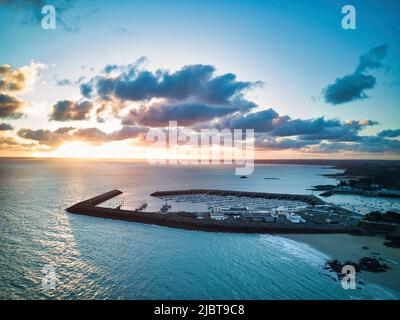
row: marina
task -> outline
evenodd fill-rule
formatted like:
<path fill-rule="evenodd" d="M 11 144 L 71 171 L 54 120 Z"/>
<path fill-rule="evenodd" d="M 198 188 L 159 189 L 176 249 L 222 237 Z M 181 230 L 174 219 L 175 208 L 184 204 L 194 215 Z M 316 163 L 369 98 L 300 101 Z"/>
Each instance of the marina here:
<path fill-rule="evenodd" d="M 140 211 L 148 205 L 144 202 L 134 210 L 122 209 L 122 204 L 114 208 L 101 207 L 100 204 L 123 193 L 118 190 L 113 190 L 78 203 L 66 209 L 68 212 L 102 218 L 121 220 L 192 230 L 220 232 L 259 233 L 359 233 L 360 231 L 356 226 L 359 218 L 352 215 L 349 211 L 333 205 L 327 204 L 316 196 L 310 195 L 282 194 L 220 190 L 199 189 L 198 190 L 158 191 L 150 195 L 159 198 L 165 202 L 158 212 Z M 172 208 L 169 202 L 207 203 L 208 211 L 189 212 L 185 211 L 168 211 Z"/>

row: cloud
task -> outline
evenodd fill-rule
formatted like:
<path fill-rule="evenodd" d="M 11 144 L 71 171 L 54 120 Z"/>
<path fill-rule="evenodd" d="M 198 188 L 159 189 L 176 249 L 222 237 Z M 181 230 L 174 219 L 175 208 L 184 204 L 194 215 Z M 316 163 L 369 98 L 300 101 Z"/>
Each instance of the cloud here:
<path fill-rule="evenodd" d="M 128 119 L 124 119 L 123 123 L 131 123 L 135 122 L 164 125 L 168 119 L 179 120 L 183 123 L 190 124 L 200 121 L 212 119 L 242 108 L 256 107 L 255 105 L 243 98 L 244 92 L 258 86 L 262 82 L 248 82 L 238 81 L 233 73 L 228 73 L 221 75 L 215 75 L 216 70 L 213 66 L 200 64 L 185 66 L 174 72 L 160 69 L 153 72 L 142 68 L 145 58 L 143 57 L 132 64 L 123 66 L 112 64 L 105 67 L 102 74 L 95 77 L 89 81 L 80 85 L 81 94 L 86 97 L 98 98 L 104 102 L 121 101 L 121 109 L 125 107 L 127 102 L 140 102 L 145 105 L 140 111 L 146 113 L 140 118 L 137 111 L 131 110 Z M 164 103 L 154 104 L 154 100 L 160 100 Z M 193 119 L 190 119 L 190 108 L 192 108 Z M 175 115 L 180 118 L 171 119 Z M 153 105 L 149 106 L 150 101 Z"/>
<path fill-rule="evenodd" d="M 122 124 L 130 125 L 135 124 L 149 126 L 165 126 L 169 120 L 177 120 L 180 125 L 189 126 L 202 121 L 206 121 L 239 111 L 245 112 L 257 106 L 244 98 L 244 92 L 261 85 L 261 81 L 251 82 L 238 81 L 233 73 L 228 73 L 221 75 L 215 75 L 216 69 L 210 65 L 197 64 L 185 66 L 175 72 L 159 69 L 153 72 L 144 68 L 145 56 L 131 64 L 125 65 L 110 64 L 105 66 L 100 74 L 86 82 L 80 84 L 81 93 L 84 97 L 97 99 L 102 104 L 97 111 L 99 123 L 104 121 L 103 113 L 111 107 L 113 116 L 122 117 Z M 133 108 L 122 116 L 120 112 L 133 102 L 138 102 L 141 106 Z"/>
<path fill-rule="evenodd" d="M 386 153 L 395 154 L 400 154 L 400 140 L 385 139 L 380 137 L 374 136 L 362 136 L 359 141 L 351 143 L 342 142 L 330 143 L 322 143 L 314 145 L 304 149 L 303 151 L 313 153 L 336 153 L 340 152 L 361 153 L 377 153 L 382 154 Z"/>
<path fill-rule="evenodd" d="M 339 141 L 354 141 L 359 140 L 359 132 L 368 126 L 372 126 L 377 124 L 377 121 L 367 120 L 359 120 L 341 121 L 337 119 L 325 119 L 323 116 L 318 118 L 308 119 L 293 119 L 288 118 L 282 123 L 278 125 L 269 133 L 274 136 L 284 137 L 287 136 L 297 136 L 298 140 L 309 141 L 318 140 Z"/>
<path fill-rule="evenodd" d="M 400 129 L 395 129 L 397 130 L 388 129 L 390 130 L 384 130 L 378 133 L 378 135 L 379 137 L 392 138 L 400 137 Z"/>
<path fill-rule="evenodd" d="M 96 128 L 90 128 L 78 129 L 72 133 L 72 139 L 86 142 L 90 143 L 94 145 L 101 145 L 107 142 L 118 141 L 130 139 L 134 139 L 146 132 L 147 132 L 147 128 L 131 126 L 124 126 L 120 129 L 110 133 L 106 133 Z"/>
<path fill-rule="evenodd" d="M 334 83 L 330 84 L 322 90 L 322 93 L 326 102 L 335 105 L 368 98 L 368 96 L 365 91 L 374 88 L 376 83 L 376 78 L 372 75 L 367 73 L 368 71 L 381 68 L 383 67 L 382 61 L 385 57 L 387 53 L 387 45 L 383 45 L 372 49 L 368 52 L 360 56 L 358 65 L 353 73 L 336 79 Z"/>
<path fill-rule="evenodd" d="M 367 93 L 366 95 L 365 90 L 372 89 L 375 87 L 376 82 L 376 78 L 371 75 L 365 75 L 361 73 L 354 73 L 344 77 L 336 79 L 334 83 L 326 87 L 323 92 L 324 96 L 326 102 L 336 105 L 356 100 L 359 100 L 368 98 Z"/>
<path fill-rule="evenodd" d="M 24 102 L 19 100 L 15 97 L 10 95 L 4 94 L 0 92 L 0 118 L 2 118 L 17 119 L 22 117 L 23 113 L 21 112 L 24 105 Z"/>
<path fill-rule="evenodd" d="M 0 131 L 6 131 L 13 130 L 13 128 L 10 124 L 4 123 L 0 123 Z"/>
<path fill-rule="evenodd" d="M 148 131 L 148 129 L 143 127 L 131 126 L 125 125 L 120 129 L 115 131 L 109 134 L 108 135 L 108 139 L 111 141 L 118 141 L 130 139 L 134 139 L 142 135 Z"/>
<path fill-rule="evenodd" d="M 83 96 L 89 98 L 92 96 L 93 89 L 91 83 L 84 83 L 80 84 L 80 91 Z"/>
<path fill-rule="evenodd" d="M 180 103 L 176 104 L 162 103 L 157 103 L 146 106 L 142 106 L 138 109 L 132 109 L 122 120 L 122 124 L 133 125 L 131 124 L 136 124 L 153 127 L 160 127 L 168 125 L 168 121 L 177 121 L 179 126 L 190 126 L 196 123 L 206 121 L 242 110 L 247 110 L 254 107 L 255 105 L 251 103 L 243 103 L 243 101 L 239 101 L 235 104 L 221 105 L 209 105 L 195 102 L 191 103 Z"/>
<path fill-rule="evenodd" d="M 368 127 L 378 125 L 377 121 L 367 119 L 342 121 L 338 119 L 328 119 L 322 117 L 307 119 L 293 119 L 289 116 L 285 115 L 281 115 L 273 109 L 269 109 L 261 111 L 248 113 L 239 112 L 211 121 L 197 125 L 194 128 L 198 130 L 209 127 L 221 130 L 225 128 L 234 129 L 255 129 L 255 148 L 259 150 L 292 150 L 304 152 L 331 153 L 337 151 L 375 153 L 379 151 L 393 153 L 400 153 L 400 149 L 396 150 L 398 143 L 389 141 L 375 136 L 360 136 L 361 131 Z"/>
<path fill-rule="evenodd" d="M 103 72 L 107 74 L 109 74 L 113 72 L 114 71 L 119 70 L 120 67 L 116 64 L 108 64 L 110 65 L 106 65 L 103 69 Z"/>
<path fill-rule="evenodd" d="M 378 124 L 378 122 L 366 119 L 357 121 L 358 120 L 350 120 L 342 122 L 336 119 L 326 120 L 322 117 L 311 120 L 311 129 L 306 132 L 300 133 L 299 138 L 303 140 L 318 140 L 341 141 L 355 141 L 359 140 L 359 135 L 360 131 L 369 126 L 373 126 Z M 310 120 L 300 120 L 306 123 L 310 121 Z"/>
<path fill-rule="evenodd" d="M 275 128 L 279 123 L 286 121 L 287 116 L 282 118 L 275 110 L 271 109 L 250 113 L 237 113 L 231 116 L 225 117 L 215 122 L 214 126 L 220 130 L 224 128 L 237 129 L 252 129 L 256 132 L 269 132 Z"/>
<path fill-rule="evenodd" d="M 83 76 L 79 77 L 77 80 L 63 79 L 58 79 L 56 74 L 54 77 L 55 84 L 58 86 L 71 86 L 78 85 L 83 81 L 85 77 Z"/>
<path fill-rule="evenodd" d="M 400 152 L 400 140 L 387 139 L 377 136 L 362 136 L 358 142 L 356 150 L 350 148 L 349 151 L 355 151 L 365 153 L 363 152 L 370 153 L 387 153 L 387 152 L 399 154 Z"/>
<path fill-rule="evenodd" d="M 275 137 L 265 134 L 256 134 L 255 139 L 255 148 L 258 149 L 271 150 L 275 151 L 280 150 L 298 150 L 310 145 L 317 144 L 320 142 L 315 140 L 311 141 L 302 140 L 297 138 L 289 138 Z"/>
<path fill-rule="evenodd" d="M 310 135 L 321 134 L 332 128 L 342 128 L 343 126 L 341 122 L 337 119 L 333 119 L 327 120 L 323 117 L 312 119 L 290 119 L 288 116 L 285 121 L 276 126 L 272 132 L 273 135 L 278 136 L 295 136 L 299 135 L 306 136 Z"/>
<path fill-rule="evenodd" d="M 50 115 L 50 120 L 61 121 L 85 120 L 88 120 L 90 116 L 90 113 L 94 106 L 92 102 L 88 101 L 75 102 L 70 100 L 61 100 L 52 106 L 52 111 Z"/>
<path fill-rule="evenodd" d="M 383 67 L 382 60 L 386 57 L 387 53 L 388 47 L 387 45 L 383 45 L 372 49 L 368 52 L 360 56 L 359 61 L 359 63 L 355 72 L 360 73 L 374 69 L 378 69 Z"/>
<path fill-rule="evenodd" d="M 43 145 L 54 149 L 62 145 L 63 143 L 71 141 L 81 141 L 97 146 L 107 142 L 118 141 L 130 139 L 134 139 L 147 132 L 147 128 L 128 126 L 123 126 L 122 128 L 110 133 L 106 133 L 97 128 L 86 128 L 62 127 L 54 131 L 43 129 L 31 130 L 33 129 L 23 128 L 17 131 L 17 135 L 24 139 L 36 141 L 39 145 Z"/>
<path fill-rule="evenodd" d="M 6 64 L 0 65 L 0 93 L 18 93 L 22 94 L 32 89 L 34 85 L 38 78 L 39 72 L 47 66 L 39 62 L 32 61 L 29 65 L 25 65 L 19 68 L 14 68 L 10 65 Z"/>
<path fill-rule="evenodd" d="M 356 121 L 352 120 L 345 121 L 345 123 L 350 125 L 369 126 L 375 125 L 379 124 L 379 122 L 372 120 L 367 119 L 363 119 L 363 120 Z"/>
<path fill-rule="evenodd" d="M 63 127 L 53 131 L 48 130 L 44 129 L 33 130 L 25 128 L 18 130 L 17 135 L 22 138 L 29 140 L 33 140 L 38 142 L 40 144 L 46 145 L 50 147 L 54 147 L 59 146 L 65 141 L 66 141 L 69 134 L 75 128 L 69 127 Z"/>
<path fill-rule="evenodd" d="M 213 127 L 220 130 L 224 128 L 235 129 L 252 129 L 257 133 L 267 133 L 271 137 L 292 137 L 296 136 L 299 140 L 307 141 L 314 140 L 335 140 L 350 141 L 358 139 L 358 133 L 367 126 L 372 126 L 379 123 L 368 119 L 341 121 L 337 119 L 326 119 L 323 117 L 308 119 L 293 119 L 286 115 L 279 115 L 274 109 L 269 109 L 258 112 L 246 113 L 239 112 L 232 115 L 229 115 L 208 123 L 204 123 L 196 126 L 197 131 L 203 127 Z"/>
<path fill-rule="evenodd" d="M 100 145 L 104 142 L 108 142 L 109 141 L 108 136 L 107 134 L 97 128 L 84 128 L 82 129 L 77 129 L 77 130 L 73 132 L 73 134 L 69 136 L 72 140 L 77 140 L 87 142 L 93 145 Z"/>
<path fill-rule="evenodd" d="M 115 63 L 106 65 L 101 71 L 101 73 L 103 73 L 107 75 L 109 75 L 113 72 L 118 72 L 121 74 L 134 75 L 135 72 L 138 72 L 140 67 L 141 67 L 148 61 L 146 56 L 141 56 L 132 63 L 131 64 L 123 65 L 117 64 Z M 94 80 L 96 79 L 92 79 L 92 81 Z"/>
<path fill-rule="evenodd" d="M 5 91 L 22 91 L 25 87 L 25 75 L 22 71 L 17 69 L 15 70 L 14 71 L 10 65 L 0 65 L 0 90 Z"/>
<path fill-rule="evenodd" d="M 255 139 L 255 148 L 259 150 L 275 151 L 290 150 L 299 151 L 305 153 L 316 153 L 320 154 L 335 153 L 342 153 L 340 152 L 359 154 L 371 153 L 382 154 L 400 154 L 400 140 L 386 139 L 376 136 L 361 136 L 355 141 L 338 141 L 316 140 L 305 140 L 299 137 L 292 137 L 288 138 L 284 137 L 276 137 L 265 134 L 256 134 Z"/>
<path fill-rule="evenodd" d="M 12 150 L 13 151 L 32 151 L 33 148 L 37 147 L 37 145 L 33 143 L 22 143 L 11 137 L 1 137 L 0 135 L 0 150 L 4 150 L 8 151 Z"/>
<path fill-rule="evenodd" d="M 235 75 L 231 73 L 216 76 L 214 67 L 210 65 L 188 65 L 172 73 L 166 70 L 158 70 L 154 72 L 139 68 L 140 61 L 127 66 L 107 65 L 104 71 L 107 75 L 100 75 L 93 78 L 88 82 L 81 84 L 81 92 L 83 96 L 90 97 L 94 95 L 104 100 L 116 99 L 126 101 L 149 101 L 155 98 L 161 98 L 173 102 L 191 102 L 200 103 L 211 105 L 225 105 L 242 98 L 244 91 L 261 84 L 260 82 L 249 82 L 237 81 Z M 108 75 L 111 71 L 122 70 L 119 74 L 113 77 Z"/>

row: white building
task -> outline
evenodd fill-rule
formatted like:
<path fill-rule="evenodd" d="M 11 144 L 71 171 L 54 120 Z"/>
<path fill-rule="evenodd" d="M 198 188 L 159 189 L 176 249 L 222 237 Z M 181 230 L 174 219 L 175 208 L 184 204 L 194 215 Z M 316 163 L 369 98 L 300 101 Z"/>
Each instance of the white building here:
<path fill-rule="evenodd" d="M 286 217 L 290 222 L 295 223 L 304 223 L 305 221 L 302 217 L 293 213 L 288 213 L 287 212 Z"/>

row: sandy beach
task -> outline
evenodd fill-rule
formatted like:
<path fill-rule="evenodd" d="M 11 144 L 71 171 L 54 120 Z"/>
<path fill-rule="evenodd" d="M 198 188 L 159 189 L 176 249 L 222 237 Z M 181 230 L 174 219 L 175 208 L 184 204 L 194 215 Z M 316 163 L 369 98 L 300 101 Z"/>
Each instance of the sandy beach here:
<path fill-rule="evenodd" d="M 381 258 L 385 264 L 392 269 L 382 273 L 374 273 L 365 271 L 361 271 L 360 278 L 364 283 L 375 284 L 389 290 L 393 294 L 400 299 L 400 249 L 396 249 L 388 247 L 383 244 L 384 238 L 377 236 L 355 236 L 342 234 L 322 235 L 284 235 L 286 238 L 307 244 L 331 257 L 333 259 L 337 259 L 342 262 L 347 260 L 357 262 L 360 258 L 369 257 Z"/>

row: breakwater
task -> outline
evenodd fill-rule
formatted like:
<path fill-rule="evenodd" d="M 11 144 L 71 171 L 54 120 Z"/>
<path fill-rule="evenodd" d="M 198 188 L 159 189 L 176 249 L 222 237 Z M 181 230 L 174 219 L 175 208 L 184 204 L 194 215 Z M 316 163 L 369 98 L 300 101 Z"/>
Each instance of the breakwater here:
<path fill-rule="evenodd" d="M 67 211 L 81 208 L 93 207 L 98 205 L 123 193 L 122 191 L 118 190 L 114 190 L 107 192 L 92 198 L 85 200 L 74 205 L 68 208 L 67 207 Z"/>

